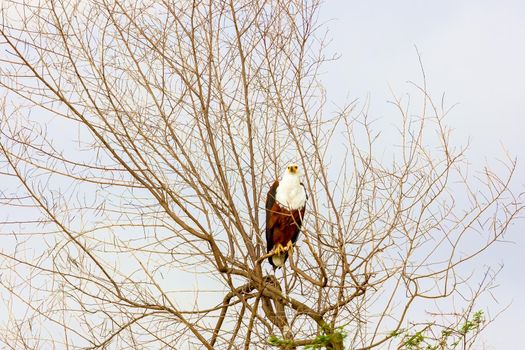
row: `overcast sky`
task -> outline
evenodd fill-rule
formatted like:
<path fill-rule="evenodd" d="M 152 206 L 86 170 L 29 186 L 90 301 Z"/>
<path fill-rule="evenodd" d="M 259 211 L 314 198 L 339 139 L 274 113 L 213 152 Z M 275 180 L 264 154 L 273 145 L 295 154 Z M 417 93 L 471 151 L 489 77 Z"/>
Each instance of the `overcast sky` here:
<path fill-rule="evenodd" d="M 337 103 L 346 100 L 371 98 L 371 115 L 376 118 L 387 118 L 393 107 L 385 102 L 391 99 L 390 86 L 399 94 L 409 90 L 406 80 L 420 81 L 420 72 L 415 45 L 421 54 L 431 92 L 438 97 L 445 92 L 449 105 L 458 104 L 448 118 L 448 123 L 455 128 L 458 144 L 463 144 L 470 137 L 470 160 L 474 167 L 481 168 L 485 163 L 497 165 L 496 160 L 504 157 L 504 149 L 518 158 L 518 167 L 513 186 L 515 193 L 525 192 L 525 91 L 525 0 L 465 0 L 461 1 L 447 0 L 390 0 L 374 1 L 326 0 L 322 7 L 321 21 L 325 21 L 332 41 L 326 53 L 340 53 L 341 59 L 325 66 L 325 72 L 322 78 L 328 89 L 328 99 Z M 520 338 L 517 332 L 525 330 L 525 221 L 521 220 L 511 227 L 505 238 L 514 243 L 498 244 L 482 256 L 483 261 L 493 265 L 504 264 L 504 269 L 498 278 L 499 286 L 495 294 L 499 304 L 487 298 L 485 306 L 495 312 L 511 303 L 511 307 L 495 321 L 483 337 L 487 349 L 521 349 L 514 341 Z"/>
<path fill-rule="evenodd" d="M 515 193 L 525 192 L 525 120 L 525 0 L 486 1 L 482 0 L 459 1 L 447 0 L 434 1 L 410 0 L 357 1 L 331 0 L 322 5 L 321 20 L 326 21 L 332 41 L 327 51 L 336 52 L 342 56 L 336 63 L 327 65 L 323 79 L 328 89 L 329 101 L 371 97 L 371 115 L 377 118 L 387 118 L 392 108 L 385 102 L 391 98 L 389 84 L 398 93 L 409 91 L 407 80 L 421 81 L 415 45 L 421 54 L 431 92 L 438 97 L 444 92 L 449 105 L 459 103 L 447 120 L 454 129 L 459 144 L 470 138 L 469 158 L 474 167 L 481 168 L 485 163 L 497 166 L 497 159 L 504 159 L 504 149 L 518 158 L 518 167 L 513 186 Z M 510 308 L 494 322 L 483 337 L 486 349 L 518 349 L 516 332 L 525 331 L 525 302 L 524 298 L 525 282 L 525 222 L 521 220 L 511 227 L 505 238 L 515 243 L 499 244 L 483 256 L 481 261 L 495 265 L 504 263 L 504 269 L 498 278 L 499 285 L 496 294 L 499 305 L 489 298 L 485 303 L 494 312 L 510 303 Z"/>

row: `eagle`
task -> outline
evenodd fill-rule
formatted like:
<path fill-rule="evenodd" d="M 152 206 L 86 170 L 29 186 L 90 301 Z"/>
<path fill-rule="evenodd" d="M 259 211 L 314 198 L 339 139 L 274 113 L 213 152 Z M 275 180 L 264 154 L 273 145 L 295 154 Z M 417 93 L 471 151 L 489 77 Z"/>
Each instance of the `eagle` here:
<path fill-rule="evenodd" d="M 267 253 L 273 252 L 274 254 L 269 257 L 269 262 L 274 269 L 283 267 L 287 259 L 288 255 L 297 239 L 301 228 L 302 222 L 305 212 L 305 207 L 307 199 L 307 194 L 304 186 L 299 179 L 301 175 L 297 164 L 290 164 L 287 168 L 281 180 L 276 180 L 271 187 L 267 195 L 266 202 L 266 231 Z"/>

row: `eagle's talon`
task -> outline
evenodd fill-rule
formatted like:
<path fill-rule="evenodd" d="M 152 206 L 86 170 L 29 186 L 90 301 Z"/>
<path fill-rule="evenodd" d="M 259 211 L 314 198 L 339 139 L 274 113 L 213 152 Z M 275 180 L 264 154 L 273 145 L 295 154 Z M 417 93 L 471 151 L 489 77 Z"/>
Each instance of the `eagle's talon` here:
<path fill-rule="evenodd" d="M 283 249 L 286 251 L 290 253 L 291 254 L 293 249 L 293 245 L 292 241 L 288 241 L 288 242 L 285 248 Z"/>
<path fill-rule="evenodd" d="M 279 243 L 275 246 L 274 251 L 274 255 L 282 255 L 285 251 L 285 247 L 284 247 Z"/>

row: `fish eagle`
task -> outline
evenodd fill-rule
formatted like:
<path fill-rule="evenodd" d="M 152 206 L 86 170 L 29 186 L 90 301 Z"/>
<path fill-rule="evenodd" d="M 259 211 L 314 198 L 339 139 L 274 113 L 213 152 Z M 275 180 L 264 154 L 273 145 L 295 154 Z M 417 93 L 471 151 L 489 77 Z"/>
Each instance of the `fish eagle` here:
<path fill-rule="evenodd" d="M 274 254 L 268 258 L 274 269 L 284 266 L 288 255 L 297 239 L 300 231 L 305 211 L 305 206 L 307 199 L 306 189 L 300 180 L 300 175 L 299 167 L 295 164 L 291 164 L 287 168 L 281 180 L 276 180 L 271 187 L 267 195 L 266 204 L 266 231 L 267 253 L 273 252 Z"/>

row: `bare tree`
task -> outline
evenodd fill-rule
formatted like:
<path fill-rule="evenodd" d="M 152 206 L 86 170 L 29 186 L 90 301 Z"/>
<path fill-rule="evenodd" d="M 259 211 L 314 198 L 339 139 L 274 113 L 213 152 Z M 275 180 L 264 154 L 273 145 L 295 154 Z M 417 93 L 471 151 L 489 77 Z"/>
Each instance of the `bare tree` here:
<path fill-rule="evenodd" d="M 393 98 L 394 113 L 400 116 L 396 141 L 382 139 L 367 115 L 366 105 L 353 102 L 333 113 L 326 110 L 324 90 L 318 79 L 321 65 L 329 60 L 323 54 L 324 41 L 317 19 L 318 1 L 194 1 L 42 0 L 34 3 L 2 2 L 0 83 L 3 89 L 0 148 L 1 204 L 0 296 L 7 311 L 0 330 L 2 347 L 16 349 L 115 349 L 202 348 L 235 349 L 315 347 L 363 349 L 382 348 L 470 348 L 485 321 L 476 304 L 479 295 L 492 287 L 493 270 L 471 275 L 469 262 L 499 240 L 524 205 L 508 188 L 515 162 L 505 161 L 506 175 L 488 170 L 469 174 L 464 149 L 452 147 L 450 131 L 442 122 L 449 110 L 433 101 L 424 83 L 412 86 L 419 103 Z M 285 269 L 274 274 L 266 261 L 264 235 L 264 201 L 268 188 L 292 159 L 300 163 L 309 197 L 302 235 Z M 395 146 L 390 154 L 381 153 L 390 143 Z"/>

